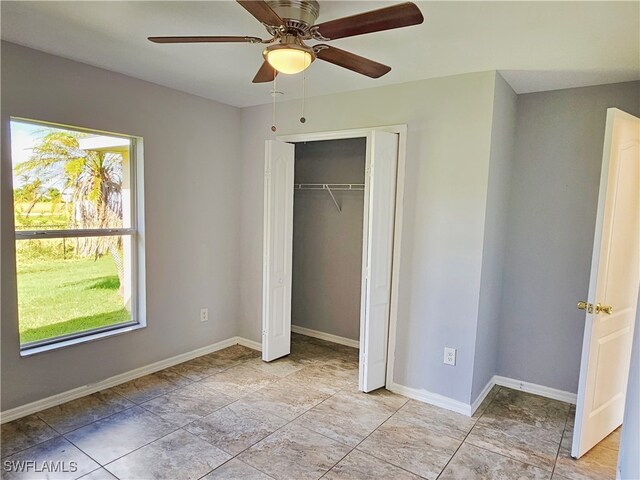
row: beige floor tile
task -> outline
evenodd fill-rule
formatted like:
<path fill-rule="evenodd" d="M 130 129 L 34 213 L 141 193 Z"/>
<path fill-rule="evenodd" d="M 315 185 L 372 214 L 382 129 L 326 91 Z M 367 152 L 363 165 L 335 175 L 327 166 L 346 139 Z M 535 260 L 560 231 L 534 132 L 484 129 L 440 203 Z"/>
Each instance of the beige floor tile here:
<path fill-rule="evenodd" d="M 284 377 L 301 369 L 305 366 L 304 365 L 289 359 L 287 356 L 270 362 L 266 362 L 259 358 L 252 359 L 245 362 L 245 365 L 247 365 L 273 375 L 280 377 Z"/>
<path fill-rule="evenodd" d="M 48 409 L 38 413 L 38 416 L 60 433 L 65 433 L 93 422 L 101 419 L 135 405 L 134 403 L 118 394 L 112 389 L 108 389 Z"/>
<path fill-rule="evenodd" d="M 465 443 L 460 448 L 438 478 L 440 480 L 549 480 L 551 472 L 512 459 Z"/>
<path fill-rule="evenodd" d="M 225 370 L 234 366 L 238 365 L 239 361 L 228 359 L 217 359 L 206 356 L 202 356 L 166 369 L 166 371 L 178 374 L 190 379 L 190 380 L 197 381 Z"/>
<path fill-rule="evenodd" d="M 286 379 L 296 384 L 312 388 L 327 394 L 331 395 L 340 390 L 348 389 L 352 389 L 357 386 L 357 379 L 348 378 L 338 373 L 333 369 L 325 365 L 309 365 L 304 368 L 293 373 L 287 376 Z"/>
<path fill-rule="evenodd" d="M 146 444 L 156 440 L 175 430 L 176 426 L 141 408 L 136 406 L 66 434 L 69 440 L 90 456 L 103 465 L 112 461 Z"/>
<path fill-rule="evenodd" d="M 238 365 L 215 375 L 206 378 L 200 382 L 201 384 L 215 389 L 231 397 L 236 399 L 251 392 L 259 389 L 279 380 L 281 378 L 255 368 L 245 365 Z"/>
<path fill-rule="evenodd" d="M 498 392 L 502 387 L 499 386 L 495 384 L 487 395 L 483 400 L 477 410 L 473 413 L 473 418 L 479 418 L 486 410 L 486 409 L 493 400 Z"/>
<path fill-rule="evenodd" d="M 570 436 L 566 436 L 563 440 L 563 444 L 560 450 L 555 467 L 554 474 L 565 477 L 570 480 L 596 480 L 615 479 L 616 475 L 616 468 L 618 457 L 618 451 L 599 445 L 597 445 L 578 460 L 571 457 L 571 440 Z"/>
<path fill-rule="evenodd" d="M 435 479 L 461 444 L 459 440 L 433 432 L 421 426 L 398 419 L 394 415 L 356 448 L 389 463 L 431 480 Z"/>
<path fill-rule="evenodd" d="M 100 468 L 88 474 L 81 477 L 79 480 L 116 480 L 118 479 L 105 469 L 104 468 Z"/>
<path fill-rule="evenodd" d="M 178 479 L 185 480 L 197 480 L 231 458 L 231 456 L 199 438 L 183 430 L 178 430 L 123 457 L 107 465 L 108 470 L 121 480 L 161 479 L 172 480 Z"/>
<path fill-rule="evenodd" d="M 17 453 L 4 459 L 2 463 L 3 468 L 2 475 L 2 480 L 25 479 L 43 479 L 47 478 L 64 479 L 75 479 L 100 467 L 95 461 L 62 437 L 56 437 Z"/>
<path fill-rule="evenodd" d="M 251 406 L 234 403 L 215 412 L 201 419 L 186 425 L 185 429 L 230 454 L 236 455 L 262 439 L 287 423 L 285 419 Z"/>
<path fill-rule="evenodd" d="M 465 442 L 494 452 L 547 470 L 552 471 L 559 447 L 560 442 L 550 442 L 540 438 L 544 436 L 536 428 L 526 424 L 512 424 L 502 429 L 492 428 L 479 423 L 472 429 Z"/>
<path fill-rule="evenodd" d="M 278 480 L 290 479 L 295 480 L 318 479 L 346 455 L 352 448 L 294 424 L 289 424 L 263 440 L 241 454 L 239 459 Z"/>
<path fill-rule="evenodd" d="M 206 358 L 217 359 L 240 361 L 248 360 L 253 358 L 257 358 L 261 356 L 260 352 L 238 344 L 212 353 L 205 356 Z"/>
<path fill-rule="evenodd" d="M 20 451 L 58 436 L 58 433 L 43 421 L 36 415 L 29 415 L 29 416 L 7 423 L 0 426 L 0 438 L 1 456 L 5 457 L 14 453 Z"/>
<path fill-rule="evenodd" d="M 354 447 L 370 434 L 394 413 L 394 409 L 363 394 L 339 392 L 333 396 L 309 410 L 297 419 L 295 423 L 340 442 Z"/>
<path fill-rule="evenodd" d="M 208 388 L 200 383 L 194 383 L 151 400 L 140 405 L 141 406 L 168 421 L 178 426 L 182 426 L 207 415 L 233 402 L 232 398 L 212 388 Z"/>
<path fill-rule="evenodd" d="M 599 443 L 600 446 L 612 449 L 616 451 L 619 449 L 620 437 L 622 427 L 619 427 Z"/>
<path fill-rule="evenodd" d="M 397 413 L 397 418 L 402 420 L 420 425 L 434 432 L 449 436 L 460 440 L 464 439 L 474 425 L 476 420 L 473 418 L 431 405 L 413 400 L 409 400 Z"/>
<path fill-rule="evenodd" d="M 501 388 L 477 422 L 496 429 L 502 429 L 517 425 L 526 425 L 535 426 L 542 439 L 559 443 L 566 423 L 570 405 L 566 403 L 551 399 L 507 388 Z"/>
<path fill-rule="evenodd" d="M 170 371 L 164 370 L 152 374 L 141 377 L 117 386 L 113 388 L 115 392 L 136 403 L 143 403 L 151 399 L 159 396 L 191 383 L 192 381 L 182 376 Z"/>
<path fill-rule="evenodd" d="M 271 477 L 239 460 L 234 458 L 207 475 L 201 480 L 271 480 Z"/>
<path fill-rule="evenodd" d="M 239 404 L 250 406 L 254 406 L 269 412 L 289 421 L 294 419 L 313 407 L 320 403 L 331 395 L 320 391 L 308 386 L 292 382 L 286 377 L 285 379 L 249 394 L 238 401 Z"/>
<path fill-rule="evenodd" d="M 421 477 L 371 456 L 358 450 L 354 450 L 337 464 L 323 477 L 324 480 L 420 480 Z"/>
<path fill-rule="evenodd" d="M 338 356 L 335 350 L 312 342 L 292 342 L 291 347 L 291 352 L 288 358 L 306 365 L 320 364 L 335 358 Z"/>
<path fill-rule="evenodd" d="M 405 405 L 409 400 L 408 398 L 398 394 L 393 393 L 383 388 L 368 393 L 356 392 L 361 395 L 365 395 L 369 398 L 382 403 L 391 408 L 397 411 Z"/>

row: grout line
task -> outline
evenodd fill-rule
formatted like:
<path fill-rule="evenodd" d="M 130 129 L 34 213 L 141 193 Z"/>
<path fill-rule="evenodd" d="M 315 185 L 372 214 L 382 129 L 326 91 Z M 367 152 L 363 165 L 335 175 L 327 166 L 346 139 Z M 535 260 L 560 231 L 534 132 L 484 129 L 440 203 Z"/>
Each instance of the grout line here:
<path fill-rule="evenodd" d="M 440 471 L 436 478 L 436 480 L 439 478 L 446 469 L 460 449 L 465 443 L 468 437 L 476 426 L 478 422 L 482 417 L 488 409 L 495 399 L 498 392 L 496 392 L 491 399 L 489 403 L 478 417 L 477 417 L 473 423 L 473 425 L 466 434 L 464 438 L 460 443 L 455 451 Z"/>
<path fill-rule="evenodd" d="M 491 398 L 486 406 L 474 421 L 473 424 L 456 450 L 451 456 L 445 465 L 441 470 L 437 477 L 438 478 L 440 477 L 462 446 L 462 445 L 466 443 L 467 439 L 480 420 L 484 415 L 494 401 L 496 397 L 499 392 L 503 387 L 498 386 L 496 391 Z M 476 446 L 472 444 L 468 444 L 468 445 Z M 480 404 L 484 403 L 484 399 L 482 403 Z M 491 389 L 495 388 L 495 386 Z"/>
<path fill-rule="evenodd" d="M 468 444 L 475 447 L 501 456 L 523 464 L 543 470 L 549 472 L 553 473 L 553 468 L 552 470 L 548 470 L 544 467 L 530 463 L 503 453 L 492 450 L 489 448 L 477 445 L 473 443 L 468 442 Z M 480 418 L 484 416 L 489 407 L 494 400 L 496 396 L 495 394 L 490 403 L 477 420 L 476 423 L 472 429 L 479 423 Z M 499 431 L 499 430 L 489 425 L 484 425 L 488 430 Z M 551 444 L 556 443 L 549 440 L 543 439 L 541 441 Z M 560 438 L 560 443 L 558 446 L 558 452 L 560 448 L 562 441 L 562 435 Z M 568 420 L 565 418 L 565 429 Z M 514 390 L 509 387 L 500 387 L 509 389 Z M 557 460 L 557 452 L 556 454 L 556 462 Z M 534 393 L 529 395 L 535 395 Z M 467 440 L 465 437 L 465 443 Z M 554 463 L 554 469 L 555 467 L 555 461 Z M 564 434 L 564 428 L 563 431 Z"/>
<path fill-rule="evenodd" d="M 517 459 L 503 453 L 500 453 L 485 447 L 476 445 L 471 443 L 465 443 L 471 446 L 502 457 L 522 464 L 542 470 L 549 473 L 552 473 L 552 470 L 548 470 L 547 468 Z"/>
<path fill-rule="evenodd" d="M 107 466 L 133 453 L 143 448 L 164 438 L 182 429 L 179 427 L 163 435 L 132 450 L 104 464 L 101 464 L 102 467 L 108 470 Z M 112 474 L 111 470 L 108 472 Z"/>
<path fill-rule="evenodd" d="M 571 415 L 571 408 L 570 408 L 566 418 L 565 417 L 565 422 L 560 440 L 560 444 L 558 445 L 558 449 L 556 453 L 556 457 L 553 465 L 551 478 L 553 478 L 559 457 L 560 451 L 562 448 L 562 444 L 564 437 L 565 432 L 567 431 L 567 427 L 570 415 Z"/>

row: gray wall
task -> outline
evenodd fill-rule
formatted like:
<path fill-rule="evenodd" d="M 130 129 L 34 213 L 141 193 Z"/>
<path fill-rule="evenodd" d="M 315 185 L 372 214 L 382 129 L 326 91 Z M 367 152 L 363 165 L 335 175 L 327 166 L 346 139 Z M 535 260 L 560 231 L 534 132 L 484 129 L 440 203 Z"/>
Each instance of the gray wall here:
<path fill-rule="evenodd" d="M 292 324 L 355 340 L 359 340 L 361 287 L 364 192 L 333 192 L 341 208 L 341 213 L 337 209 L 327 191 L 296 190 L 294 205 L 293 243 L 292 308 Z M 295 183 L 365 183 L 366 139 L 355 139 L 300 143 L 296 144 L 295 163 Z"/>
<path fill-rule="evenodd" d="M 496 78 L 493 108 L 490 161 L 488 176 L 488 193 L 487 198 L 479 309 L 476 336 L 475 356 L 471 400 L 473 402 L 496 373 L 497 364 L 500 311 L 503 287 L 504 252 L 506 241 L 507 215 L 511 190 L 511 178 L 514 147 L 516 108 L 517 96 L 504 79 L 498 74 Z"/>
<path fill-rule="evenodd" d="M 2 184 L 1 197 L 2 302 L 1 309 L 2 411 L 232 337 L 237 334 L 239 298 L 239 225 L 241 196 L 240 111 L 208 100 L 8 43 L 2 43 Z M 144 137 L 146 224 L 146 255 L 148 327 L 139 331 L 24 358 L 20 358 L 17 323 L 9 129 L 10 115 L 129 134 Z M 209 307 L 209 322 L 199 322 L 199 308 Z"/>
<path fill-rule="evenodd" d="M 408 128 L 400 270 L 398 281 L 399 294 L 397 339 L 395 347 L 395 380 L 402 385 L 437 393 L 467 403 L 470 399 L 483 246 L 495 72 L 483 72 L 375 88 L 308 99 L 306 124 L 298 123 L 300 102 L 283 102 L 277 104 L 278 134 L 287 134 L 359 128 L 380 125 L 407 124 Z M 242 335 L 257 342 L 261 340 L 264 140 L 271 138 L 271 106 L 260 106 L 242 110 L 243 160 L 242 274 L 241 281 Z M 443 346 L 458 348 L 458 364 L 454 367 L 443 364 Z"/>
<path fill-rule="evenodd" d="M 640 114 L 640 82 L 627 83 L 527 94 L 517 97 L 516 141 L 509 212 L 507 220 L 507 240 L 497 374 L 570 392 L 577 392 L 585 315 L 576 309 L 576 302 L 587 296 L 602 156 L 606 108 L 617 107 L 636 116 Z"/>
<path fill-rule="evenodd" d="M 635 480 L 640 479 L 640 429 L 640 292 L 639 292 L 636 318 L 629 376 L 625 406 L 625 410 L 619 448 L 618 471 L 619 471 L 621 480 Z"/>

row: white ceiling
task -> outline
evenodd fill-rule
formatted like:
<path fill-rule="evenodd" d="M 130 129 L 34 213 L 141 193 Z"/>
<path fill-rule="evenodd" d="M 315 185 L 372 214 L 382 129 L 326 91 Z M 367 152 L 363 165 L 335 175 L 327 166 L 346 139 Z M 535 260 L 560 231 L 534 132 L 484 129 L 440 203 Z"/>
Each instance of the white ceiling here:
<path fill-rule="evenodd" d="M 307 93 L 312 96 L 464 73 L 498 69 L 518 93 L 627 81 L 640 79 L 640 2 L 528 2 L 441 1 L 437 2 L 416 2 L 426 18 L 422 25 L 334 41 L 333 45 L 392 66 L 392 71 L 381 79 L 373 80 L 321 61 L 315 62 L 307 72 Z M 165 2 L 146 1 L 126 2 L 1 1 L 1 31 L 2 39 L 240 107 L 269 103 L 271 84 L 253 85 L 251 81 L 262 61 L 260 44 L 227 44 L 157 45 L 145 40 L 150 35 L 243 35 L 267 37 L 266 31 L 253 17 L 233 1 Z M 321 11 L 318 22 L 386 6 L 398 2 L 354 1 L 320 1 Z M 277 88 L 288 98 L 298 98 L 302 90 L 301 75 L 290 76 L 280 75 Z"/>

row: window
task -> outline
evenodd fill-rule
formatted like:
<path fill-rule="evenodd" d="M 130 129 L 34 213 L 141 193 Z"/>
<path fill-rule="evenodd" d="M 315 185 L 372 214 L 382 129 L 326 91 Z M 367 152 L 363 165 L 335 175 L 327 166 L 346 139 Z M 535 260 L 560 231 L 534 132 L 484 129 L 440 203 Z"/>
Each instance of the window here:
<path fill-rule="evenodd" d="M 136 179 L 141 178 L 140 159 L 136 158 L 141 139 L 18 119 L 11 119 L 11 134 L 19 327 L 21 351 L 26 354 L 142 326 L 141 309 L 140 265 L 138 210 L 140 203 Z"/>

